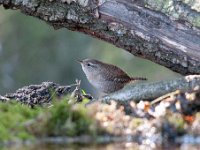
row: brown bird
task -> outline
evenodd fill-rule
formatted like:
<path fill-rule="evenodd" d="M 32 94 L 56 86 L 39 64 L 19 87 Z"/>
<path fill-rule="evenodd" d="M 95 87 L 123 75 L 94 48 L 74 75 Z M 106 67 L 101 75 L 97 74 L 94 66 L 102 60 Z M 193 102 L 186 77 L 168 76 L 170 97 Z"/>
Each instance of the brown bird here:
<path fill-rule="evenodd" d="M 133 82 L 137 80 L 147 80 L 146 78 L 140 77 L 130 77 L 121 69 L 116 66 L 109 64 L 93 59 L 86 59 L 78 61 L 81 63 L 82 69 L 90 83 L 99 91 L 108 94 L 117 91 L 121 89 L 127 84 L 131 82 Z"/>

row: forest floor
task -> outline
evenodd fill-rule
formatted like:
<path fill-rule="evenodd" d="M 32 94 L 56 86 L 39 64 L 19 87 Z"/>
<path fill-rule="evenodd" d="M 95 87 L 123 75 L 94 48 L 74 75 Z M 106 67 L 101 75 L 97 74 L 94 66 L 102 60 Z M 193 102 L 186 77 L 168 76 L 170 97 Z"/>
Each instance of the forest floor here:
<path fill-rule="evenodd" d="M 0 146 L 7 146 L 19 144 L 36 143 L 67 144 L 75 144 L 73 143 L 88 145 L 95 144 L 122 143 L 126 143 L 125 146 L 130 147 L 137 145 L 141 147 L 155 148 L 162 147 L 166 148 L 172 145 L 179 146 L 183 144 L 200 144 L 200 92 L 187 92 L 175 91 L 162 96 L 150 102 L 141 100 L 138 104 L 133 101 L 122 105 L 112 100 L 110 104 L 101 103 L 99 100 L 91 100 L 92 96 L 88 95 L 84 91 L 80 89 L 80 84 L 76 84 L 68 86 L 60 86 L 57 84 L 50 82 L 45 82 L 40 85 L 33 85 L 24 87 L 18 90 L 14 93 L 8 94 L 4 96 L 0 96 L 1 103 L 0 104 L 0 136 Z"/>

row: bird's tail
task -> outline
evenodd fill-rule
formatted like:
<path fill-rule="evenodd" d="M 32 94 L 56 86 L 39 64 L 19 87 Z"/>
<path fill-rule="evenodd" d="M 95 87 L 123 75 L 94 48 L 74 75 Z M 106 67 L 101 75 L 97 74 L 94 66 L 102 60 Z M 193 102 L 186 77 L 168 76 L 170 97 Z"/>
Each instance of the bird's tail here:
<path fill-rule="evenodd" d="M 143 77 L 131 77 L 131 80 L 134 80 L 132 81 L 137 80 L 147 80 L 147 78 Z"/>

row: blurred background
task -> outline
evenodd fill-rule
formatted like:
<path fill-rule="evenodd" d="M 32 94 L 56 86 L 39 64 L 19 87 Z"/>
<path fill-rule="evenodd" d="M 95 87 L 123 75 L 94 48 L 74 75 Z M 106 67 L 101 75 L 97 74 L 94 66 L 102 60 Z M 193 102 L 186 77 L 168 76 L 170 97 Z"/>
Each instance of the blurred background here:
<path fill-rule="evenodd" d="M 44 81 L 52 81 L 64 85 L 75 83 L 75 79 L 83 80 L 81 86 L 87 92 L 94 92 L 93 87 L 88 82 L 81 69 L 81 66 L 75 61 L 79 59 L 95 58 L 105 62 L 114 64 L 120 67 L 132 76 L 138 76 L 147 77 L 151 81 L 164 80 L 174 78 L 179 75 L 163 67 L 149 61 L 135 57 L 127 52 L 107 43 L 83 34 L 82 33 L 74 32 L 64 29 L 55 30 L 44 22 L 38 19 L 24 15 L 18 11 L 9 10 L 5 10 L 0 6 L 0 94 L 2 95 L 8 93 L 13 92 L 17 89 L 30 84 L 39 84 Z"/>

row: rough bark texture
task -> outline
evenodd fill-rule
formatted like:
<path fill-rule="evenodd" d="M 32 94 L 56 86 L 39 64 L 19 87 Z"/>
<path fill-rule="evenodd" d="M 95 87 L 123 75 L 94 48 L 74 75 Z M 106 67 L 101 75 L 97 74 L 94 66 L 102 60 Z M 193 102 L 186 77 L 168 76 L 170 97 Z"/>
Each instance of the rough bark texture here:
<path fill-rule="evenodd" d="M 171 11 L 166 11 L 170 17 L 164 14 L 149 9 L 144 7 L 145 6 L 150 8 L 154 6 L 155 1 L 151 2 L 151 0 L 138 1 L 126 0 L 102 0 L 98 1 L 92 0 L 52 0 L 48 1 L 44 0 L 0 0 L 0 5 L 2 5 L 6 8 L 19 9 L 24 13 L 42 19 L 55 28 L 67 28 L 71 30 L 74 30 L 85 33 L 106 41 L 126 50 L 135 55 L 146 58 L 171 69 L 172 70 L 182 74 L 200 74 L 200 31 L 198 22 L 199 12 L 196 10 L 187 10 L 186 17 L 186 21 L 182 20 L 184 16 L 181 12 L 182 5 L 187 5 L 182 2 L 178 5 L 175 0 L 171 2 L 175 2 L 169 5 L 165 6 L 163 1 L 163 6 L 155 9 L 164 13 L 166 9 L 161 9 L 168 6 L 169 10 L 179 8 L 174 15 Z M 194 16 L 187 15 L 191 12 Z M 172 20 L 174 19 L 180 19 L 178 20 Z"/>
<path fill-rule="evenodd" d="M 141 100 L 144 100 L 151 101 L 165 94 L 179 90 L 183 92 L 189 92 L 196 91 L 200 92 L 200 75 L 192 75 L 172 80 L 168 81 L 162 81 L 154 83 L 147 83 L 135 85 L 132 85 L 128 86 L 121 90 L 104 97 L 103 99 L 102 97 L 102 101 L 108 103 L 111 101 L 109 100 L 116 100 L 122 103 L 126 103 L 132 100 L 138 102 Z"/>

